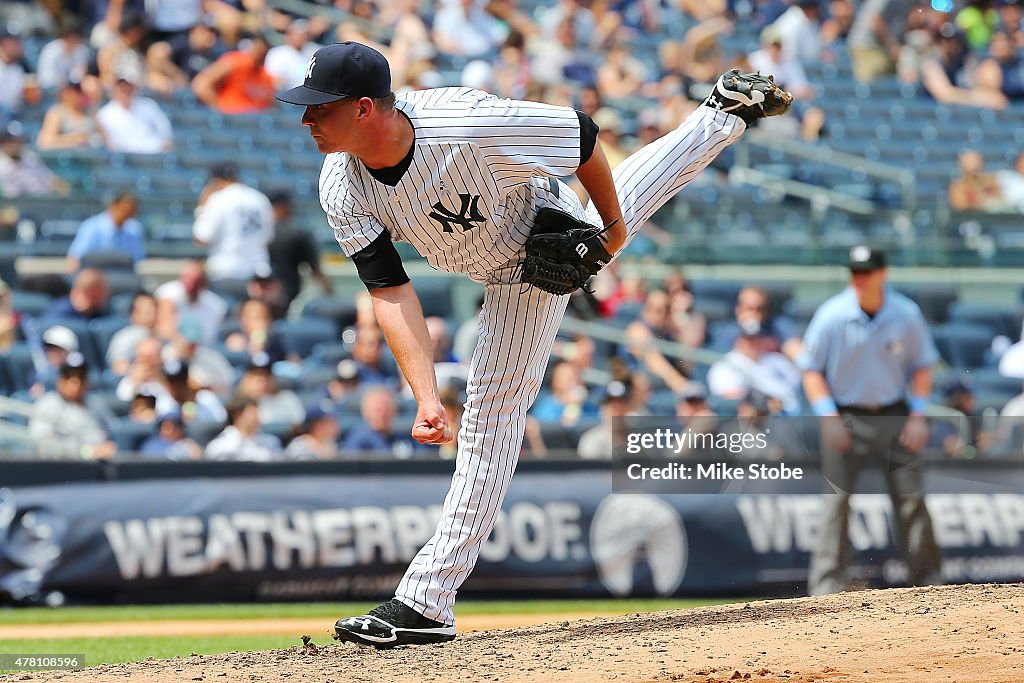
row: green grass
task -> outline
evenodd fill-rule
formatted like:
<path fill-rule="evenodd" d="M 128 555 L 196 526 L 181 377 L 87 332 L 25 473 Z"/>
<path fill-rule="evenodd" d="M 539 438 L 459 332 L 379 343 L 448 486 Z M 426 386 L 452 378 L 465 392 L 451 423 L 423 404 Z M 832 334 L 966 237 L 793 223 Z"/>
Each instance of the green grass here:
<path fill-rule="evenodd" d="M 42 608 L 0 609 L 0 626 L 168 620 L 227 619 L 324 618 L 325 629 L 340 616 L 363 613 L 377 603 L 289 603 L 285 604 L 223 604 Z M 298 646 L 300 642 L 297 634 L 292 636 L 143 636 L 96 638 L 25 639 L 0 641 L 0 654 L 82 654 L 87 665 L 141 661 L 149 657 L 160 659 L 197 654 L 215 654 L 228 652 L 276 649 Z M 457 615 L 535 614 L 539 613 L 580 614 L 603 613 L 616 614 L 696 607 L 742 601 L 742 599 L 631 599 L 621 600 L 464 601 L 459 603 Z M 321 644 L 331 642 L 325 633 L 316 633 L 313 640 Z"/>
<path fill-rule="evenodd" d="M 0 625 L 47 624 L 134 621 L 215 619 L 329 618 L 333 620 L 347 614 L 363 613 L 378 603 L 348 603 L 184 604 L 178 605 L 78 607 L 0 609 Z M 458 604 L 457 615 L 483 614 L 590 613 L 596 612 L 625 613 L 687 608 L 743 601 L 739 598 L 722 599 L 639 599 L 617 600 L 542 600 L 520 601 L 463 601 Z"/>
<path fill-rule="evenodd" d="M 178 656 L 188 656 L 194 652 L 198 654 L 213 654 L 237 651 L 280 649 L 301 644 L 297 637 L 279 636 L 212 636 L 208 637 L 124 637 L 104 639 L 92 638 L 31 639 L 0 642 L 0 654 L 43 654 L 84 655 L 87 666 L 109 663 L 142 661 L 149 657 L 160 659 Z M 326 637 L 314 639 L 321 643 L 329 641 Z"/>

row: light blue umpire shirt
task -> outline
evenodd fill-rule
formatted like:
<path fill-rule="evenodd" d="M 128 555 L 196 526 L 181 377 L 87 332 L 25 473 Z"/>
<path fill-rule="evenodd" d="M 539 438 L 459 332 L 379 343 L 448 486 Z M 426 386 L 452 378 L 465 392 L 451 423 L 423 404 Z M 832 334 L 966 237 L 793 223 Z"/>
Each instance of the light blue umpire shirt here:
<path fill-rule="evenodd" d="M 840 407 L 889 405 L 905 399 L 909 377 L 915 370 L 931 366 L 939 357 L 920 309 L 912 300 L 886 286 L 881 308 L 872 319 L 862 310 L 852 286 L 821 304 L 815 313 L 805 333 L 802 353 L 796 363 L 803 370 L 822 372 L 835 402 Z"/>
<path fill-rule="evenodd" d="M 68 251 L 68 256 L 80 260 L 85 254 L 95 251 L 118 251 L 130 254 L 135 264 L 145 258 L 143 228 L 140 222 L 134 218 L 128 218 L 119 231 L 108 210 L 86 219 L 82 222 Z"/>

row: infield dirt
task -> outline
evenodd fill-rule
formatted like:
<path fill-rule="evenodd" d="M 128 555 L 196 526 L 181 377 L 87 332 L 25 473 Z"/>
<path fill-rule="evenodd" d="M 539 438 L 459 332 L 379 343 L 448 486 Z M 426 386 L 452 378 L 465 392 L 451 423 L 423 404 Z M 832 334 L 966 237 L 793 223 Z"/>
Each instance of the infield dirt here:
<path fill-rule="evenodd" d="M 520 628 L 471 632 L 446 645 L 378 651 L 349 645 L 330 644 L 325 632 L 311 633 L 317 651 L 303 648 L 296 633 L 296 647 L 286 650 L 189 657 L 96 667 L 74 672 L 43 672 L 0 676 L 0 681 L 123 683 L 170 683 L 198 681 L 233 683 L 362 682 L 366 683 L 475 681 L 542 682 L 591 681 L 721 683 L 741 680 L 756 683 L 1024 683 L 1024 584 L 941 587 L 860 592 L 815 598 L 755 602 L 732 605 L 557 622 Z"/>

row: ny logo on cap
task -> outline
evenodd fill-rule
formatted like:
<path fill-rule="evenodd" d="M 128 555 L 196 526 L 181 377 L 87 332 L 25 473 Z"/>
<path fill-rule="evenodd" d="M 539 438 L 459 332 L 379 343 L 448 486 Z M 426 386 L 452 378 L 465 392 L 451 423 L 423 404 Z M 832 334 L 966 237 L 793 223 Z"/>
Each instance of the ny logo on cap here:
<path fill-rule="evenodd" d="M 312 75 L 316 62 L 316 57 L 317 56 L 313 55 L 310 60 L 305 76 L 305 79 L 310 79 Z"/>

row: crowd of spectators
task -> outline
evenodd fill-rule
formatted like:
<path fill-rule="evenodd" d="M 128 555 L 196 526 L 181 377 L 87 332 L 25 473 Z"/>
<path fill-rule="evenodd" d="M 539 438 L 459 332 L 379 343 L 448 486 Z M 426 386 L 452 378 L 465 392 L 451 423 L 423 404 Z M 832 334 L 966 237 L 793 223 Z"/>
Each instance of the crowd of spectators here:
<path fill-rule="evenodd" d="M 381 1 L 353 0 L 311 2 L 345 11 L 351 18 L 337 23 L 327 14 L 295 17 L 253 0 L 113 0 L 75 5 L 5 2 L 0 14 L 0 196 L 59 195 L 72 191 L 33 150 L 95 149 L 160 156 L 179 144 L 164 107 L 169 98 L 192 95 L 195 105 L 228 116 L 268 110 L 275 91 L 302 81 L 312 52 L 321 44 L 350 39 L 370 43 L 388 55 L 396 90 L 453 84 L 443 79 L 455 69 L 459 82 L 507 96 L 572 105 L 590 114 L 601 126 L 600 141 L 612 165 L 674 126 L 704 98 L 721 72 L 732 66 L 769 72 L 798 99 L 791 115 L 765 124 L 772 133 L 817 141 L 829 128 L 806 67 L 849 57 L 856 77 L 865 82 L 893 75 L 938 101 L 1001 109 L 1024 93 L 1017 53 L 1024 45 L 1019 0 L 976 0 L 944 12 L 932 4 L 894 0 L 782 0 L 746 3 L 565 0 L 528 6 L 508 0 Z M 453 446 L 422 448 L 408 437 L 409 397 L 366 302 L 357 301 L 333 343 L 315 360 L 291 346 L 278 323 L 298 314 L 291 305 L 301 293 L 303 266 L 324 295 L 332 285 L 320 270 L 316 243 L 305 229 L 290 223 L 288 190 L 241 183 L 237 166 L 219 163 L 195 199 L 194 238 L 209 252 L 206 260 L 183 263 L 179 277 L 148 292 L 120 277 L 116 298 L 110 292 L 113 274 L 90 266 L 91 260 L 119 252 L 129 273 L 147 256 L 134 193 L 116 192 L 103 212 L 83 219 L 65 259 L 71 288 L 34 318 L 14 309 L 7 285 L 0 285 L 0 347 L 30 344 L 34 357 L 16 383 L 36 405 L 28 426 L 46 454 L 104 458 L 129 449 L 157 459 L 332 459 L 375 450 L 401 458 L 454 457 Z M 713 432 L 738 415 L 762 420 L 802 412 L 797 358 L 801 329 L 762 288 L 744 287 L 722 310 L 712 311 L 680 272 L 655 283 L 612 267 L 594 282 L 594 297 L 584 297 L 593 315 L 624 330 L 626 342 L 617 348 L 583 337 L 561 340 L 527 430 L 527 448 L 535 453 L 578 443 L 581 457 L 607 457 L 613 417 L 674 413 L 694 429 Z M 986 175 L 980 155 L 966 152 L 949 198 L 954 209 L 1024 208 L 1024 156 L 1013 170 Z M 445 405 L 457 429 L 476 322 L 433 317 L 428 320 Z M 739 21 L 759 27 L 759 46 L 748 54 L 728 52 L 724 43 Z M 655 339 L 723 354 L 710 368 L 666 354 Z M 640 57 L 632 45 L 675 21 L 689 28 L 659 43 L 655 61 Z M 973 415 L 970 386 L 945 387 L 947 409 Z M 27 106 L 50 100 L 34 141 L 20 121 Z M 959 431 L 944 449 L 953 454 L 966 443 Z M 106 337 L 97 333 L 109 319 L 119 323 Z M 651 224 L 645 236 L 657 242 L 659 229 Z"/>

